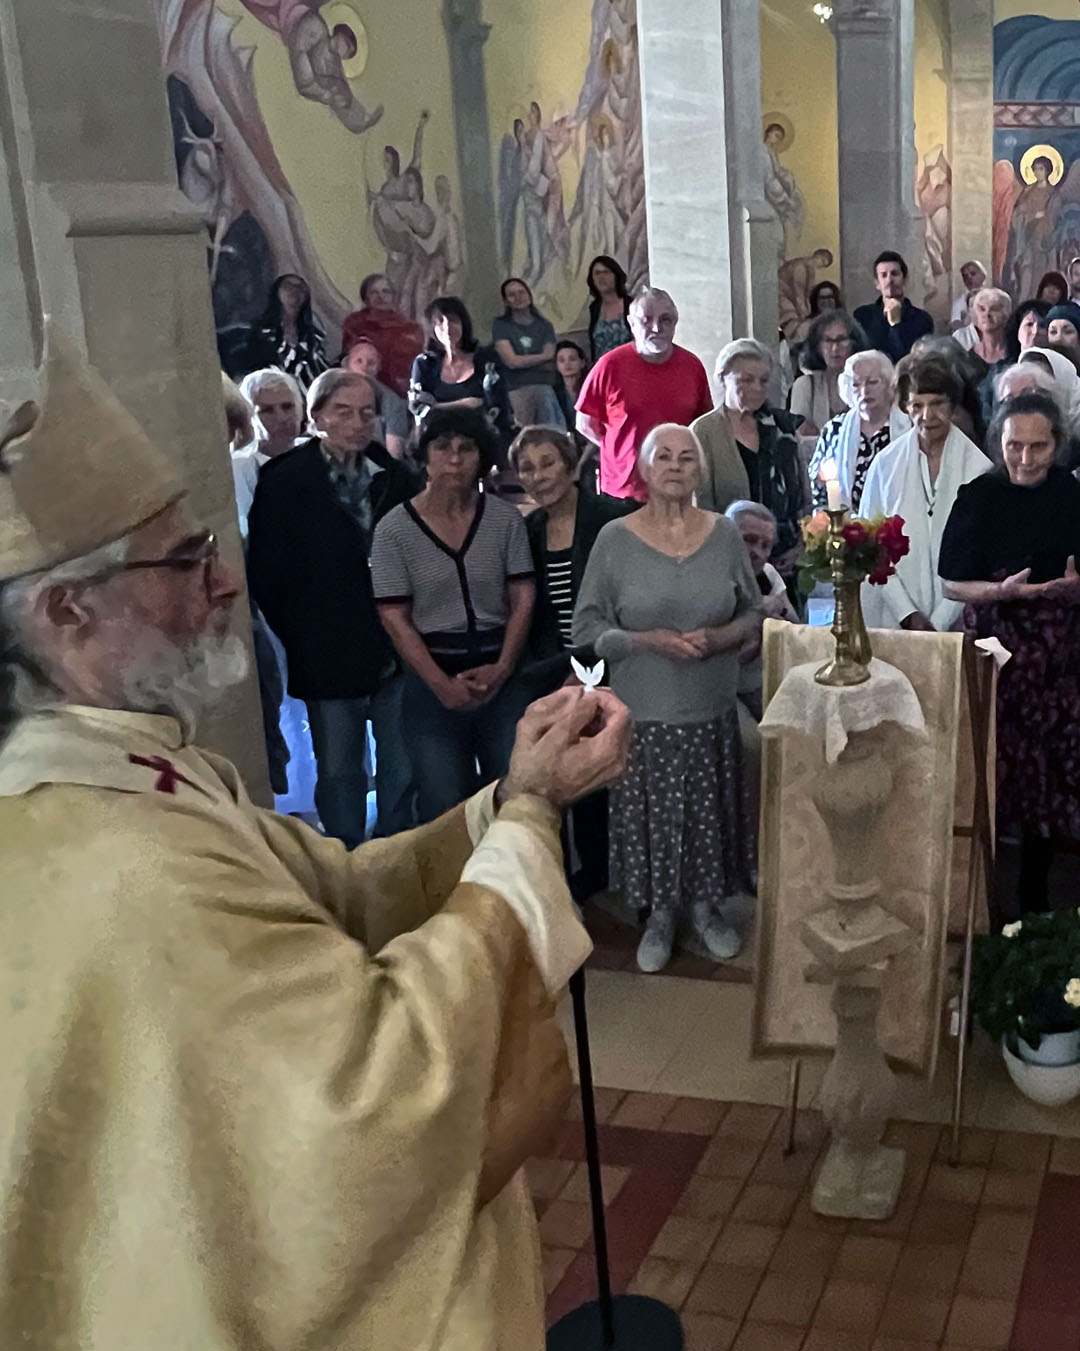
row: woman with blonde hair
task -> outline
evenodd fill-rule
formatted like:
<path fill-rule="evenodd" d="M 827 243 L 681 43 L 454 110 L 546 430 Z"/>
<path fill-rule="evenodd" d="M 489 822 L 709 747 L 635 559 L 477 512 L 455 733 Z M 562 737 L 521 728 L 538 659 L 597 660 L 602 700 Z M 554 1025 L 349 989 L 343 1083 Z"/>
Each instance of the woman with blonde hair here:
<path fill-rule="evenodd" d="M 637 466 L 650 491 L 642 510 L 602 528 L 590 555 L 573 620 L 573 643 L 591 645 L 608 666 L 612 689 L 629 707 L 635 723 L 631 769 L 610 795 L 610 874 L 631 914 L 648 917 L 636 958 L 642 971 L 655 972 L 667 965 L 680 927 L 691 929 L 714 958 L 731 958 L 742 941 L 727 912 L 728 898 L 754 887 L 754 832 L 744 776 L 736 702 L 741 648 L 755 637 L 761 624 L 761 594 L 739 531 L 731 521 L 694 505 L 706 460 L 699 441 L 690 428 L 663 423 L 645 437 Z"/>

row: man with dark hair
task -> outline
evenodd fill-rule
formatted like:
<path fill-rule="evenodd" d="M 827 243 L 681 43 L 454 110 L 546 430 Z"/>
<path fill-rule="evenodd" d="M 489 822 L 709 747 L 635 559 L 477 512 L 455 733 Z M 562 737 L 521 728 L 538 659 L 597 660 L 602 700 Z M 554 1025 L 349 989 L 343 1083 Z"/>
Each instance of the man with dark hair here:
<path fill-rule="evenodd" d="M 915 306 L 904 294 L 909 269 L 901 254 L 885 249 L 874 261 L 875 287 L 880 295 L 875 302 L 856 308 L 854 317 L 864 330 L 871 346 L 884 353 L 895 363 L 908 354 L 919 337 L 933 333 L 934 321 L 928 312 Z"/>

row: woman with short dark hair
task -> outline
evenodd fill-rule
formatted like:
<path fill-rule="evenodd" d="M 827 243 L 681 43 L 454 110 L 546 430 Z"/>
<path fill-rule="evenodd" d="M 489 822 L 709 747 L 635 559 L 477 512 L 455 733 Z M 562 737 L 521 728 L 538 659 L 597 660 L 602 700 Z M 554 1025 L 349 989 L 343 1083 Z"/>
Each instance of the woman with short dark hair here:
<path fill-rule="evenodd" d="M 1059 271 L 1048 271 L 1040 280 L 1036 290 L 1036 298 L 1051 307 L 1067 300 L 1069 293 L 1068 281 Z"/>
<path fill-rule="evenodd" d="M 863 586 L 863 605 L 868 626 L 944 632 L 958 626 L 963 608 L 946 596 L 938 574 L 938 557 L 945 526 L 961 486 L 992 468 L 990 460 L 953 424 L 953 414 L 962 396 L 962 383 L 953 369 L 939 358 L 908 355 L 899 362 L 896 375 L 897 403 L 911 418 L 914 427 L 874 458 L 867 474 L 859 511 L 863 517 L 902 516 L 911 551 L 897 564 L 895 574 L 882 586 Z"/>
<path fill-rule="evenodd" d="M 790 394 L 789 405 L 792 414 L 802 418 L 799 435 L 817 437 L 830 419 L 848 410 L 839 389 L 839 378 L 849 357 L 867 346 L 866 336 L 861 327 L 844 310 L 832 310 L 819 315 L 810 326 L 800 357 L 800 363 L 803 373 L 795 381 Z"/>
<path fill-rule="evenodd" d="M 435 405 L 459 411 L 478 411 L 486 414 L 501 448 L 509 441 L 512 421 L 503 366 L 494 348 L 480 345 L 475 336 L 471 317 L 464 303 L 457 297 L 438 297 L 426 307 L 425 318 L 431 335 L 426 348 L 413 362 L 409 400 L 410 408 L 419 423 Z"/>
<path fill-rule="evenodd" d="M 1019 361 L 1021 354 L 1034 347 L 1045 346 L 1047 339 L 1047 317 L 1050 307 L 1046 302 L 1036 299 L 1021 301 L 1014 309 L 1005 328 L 1006 351 L 1011 363 Z"/>
<path fill-rule="evenodd" d="M 312 314 L 310 287 L 303 278 L 295 274 L 282 274 L 273 283 L 262 315 L 249 333 L 243 374 L 268 367 L 275 367 L 293 376 L 304 391 L 329 364 L 325 354 L 325 336 Z"/>
<path fill-rule="evenodd" d="M 421 821 L 429 821 L 470 795 L 481 783 L 506 773 L 516 725 L 529 696 L 515 675 L 529 630 L 535 595 L 535 570 L 521 513 L 479 487 L 495 458 L 495 439 L 487 419 L 476 408 L 434 408 L 422 423 L 415 456 L 426 469 L 426 486 L 417 497 L 386 514 L 374 533 L 371 555 L 373 589 L 383 625 L 406 668 L 403 711 L 416 778 Z"/>
<path fill-rule="evenodd" d="M 997 806 L 999 835 L 1021 839 L 1021 857 L 1018 900 L 1022 911 L 1041 911 L 1047 908 L 1049 871 L 1057 842 L 1080 839 L 1080 577 L 1075 566 L 1080 553 L 1080 485 L 1063 464 L 1068 439 L 1059 404 L 1043 392 L 1028 392 L 1002 403 L 989 432 L 987 446 L 999 467 L 959 489 L 942 541 L 938 568 L 951 601 L 966 605 L 965 624 L 978 638 L 996 637 L 1012 655 L 999 674 L 997 705 Z"/>
<path fill-rule="evenodd" d="M 587 274 L 587 283 L 590 294 L 588 334 L 592 361 L 596 362 L 601 356 L 632 339 L 627 317 L 631 303 L 627 275 L 619 263 L 608 255 L 598 255 L 591 260 Z"/>

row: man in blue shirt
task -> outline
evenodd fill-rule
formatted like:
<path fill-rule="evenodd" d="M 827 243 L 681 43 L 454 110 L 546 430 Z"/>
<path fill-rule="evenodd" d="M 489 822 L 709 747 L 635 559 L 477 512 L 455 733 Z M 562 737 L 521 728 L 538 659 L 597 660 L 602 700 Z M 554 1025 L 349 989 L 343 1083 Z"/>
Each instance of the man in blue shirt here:
<path fill-rule="evenodd" d="M 900 253 L 886 250 L 879 254 L 874 263 L 875 285 L 880 297 L 874 302 L 857 308 L 853 317 L 864 330 L 872 347 L 886 354 L 895 363 L 908 354 L 918 338 L 933 332 L 934 321 L 928 312 L 915 306 L 903 295 L 909 268 Z"/>

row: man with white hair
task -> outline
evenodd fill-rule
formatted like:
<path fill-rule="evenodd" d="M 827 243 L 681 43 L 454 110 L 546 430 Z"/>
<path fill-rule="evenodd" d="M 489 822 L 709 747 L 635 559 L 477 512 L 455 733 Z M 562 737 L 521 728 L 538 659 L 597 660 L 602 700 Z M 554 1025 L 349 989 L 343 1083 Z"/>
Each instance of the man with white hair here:
<path fill-rule="evenodd" d="M 647 286 L 636 296 L 627 316 L 634 341 L 612 349 L 598 360 L 586 378 L 577 401 L 577 431 L 599 446 L 599 489 L 610 496 L 646 500 L 647 488 L 638 470 L 638 454 L 648 432 L 665 421 L 687 426 L 713 407 L 707 374 L 697 357 L 674 343 L 679 312 L 668 292 Z"/>
<path fill-rule="evenodd" d="M 254 438 L 252 442 L 232 452 L 232 468 L 239 523 L 242 537 L 247 538 L 248 520 L 260 469 L 271 459 L 291 449 L 299 437 L 304 416 L 304 398 L 299 386 L 293 376 L 277 368 L 269 367 L 252 372 L 244 377 L 239 388 L 241 394 L 250 406 L 253 414 Z"/>
<path fill-rule="evenodd" d="M 308 412 L 316 436 L 268 464 L 261 472 L 250 517 L 248 576 L 256 602 L 286 652 L 289 694 L 306 703 L 317 767 L 315 804 L 324 829 L 353 847 L 366 837 L 368 776 L 365 766 L 369 722 L 376 745 L 377 834 L 389 835 L 415 824 L 413 777 L 402 721 L 400 668 L 374 607 L 369 558 L 374 527 L 392 508 L 414 496 L 418 486 L 412 473 L 373 438 L 377 398 L 369 377 L 336 367 L 321 374 L 308 391 Z"/>
<path fill-rule="evenodd" d="M 229 629 L 240 586 L 158 450 L 90 368 L 51 341 L 43 399 L 21 408 L 0 438 L 0 999 L 4 1012 L 0 1093 L 0 1347 L 68 1351 L 427 1348 L 431 1351 L 542 1351 L 543 1298 L 536 1224 L 520 1168 L 562 1114 L 570 1076 L 552 1002 L 590 947 L 562 878 L 558 808 L 618 776 L 627 761 L 629 714 L 608 691 L 563 690 L 531 708 L 521 723 L 507 777 L 425 829 L 347 853 L 340 843 L 252 805 L 234 767 L 191 742 L 198 712 L 245 671 L 245 653 Z"/>

